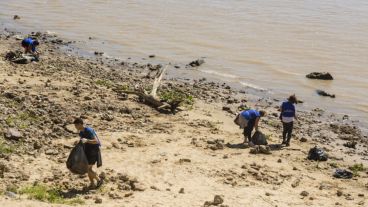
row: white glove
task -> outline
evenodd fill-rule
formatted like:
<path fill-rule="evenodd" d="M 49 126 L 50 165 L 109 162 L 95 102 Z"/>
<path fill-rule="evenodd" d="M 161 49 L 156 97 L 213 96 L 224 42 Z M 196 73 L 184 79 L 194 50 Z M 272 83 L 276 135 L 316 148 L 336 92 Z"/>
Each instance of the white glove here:
<path fill-rule="evenodd" d="M 87 142 L 89 140 L 85 138 L 82 138 L 81 141 L 83 144 Z"/>

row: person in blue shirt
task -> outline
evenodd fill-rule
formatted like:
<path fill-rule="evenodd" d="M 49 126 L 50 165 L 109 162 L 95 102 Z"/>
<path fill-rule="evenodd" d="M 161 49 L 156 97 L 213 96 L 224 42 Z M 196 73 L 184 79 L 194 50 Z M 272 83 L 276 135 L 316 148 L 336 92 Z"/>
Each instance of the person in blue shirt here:
<path fill-rule="evenodd" d="M 265 116 L 266 112 L 262 110 L 259 111 L 252 109 L 248 110 L 245 110 L 240 113 L 240 119 L 243 124 L 240 125 L 243 125 L 239 127 L 244 128 L 244 133 L 243 131 L 244 137 L 244 142 L 245 144 L 248 138 L 248 142 L 249 146 L 253 146 L 254 145 L 251 140 L 252 134 L 253 129 L 255 128 L 256 131 L 258 131 L 258 127 L 259 121 L 261 117 Z"/>
<path fill-rule="evenodd" d="M 290 146 L 290 141 L 292 136 L 293 124 L 294 119 L 298 120 L 297 119 L 295 105 L 293 104 L 297 104 L 297 99 L 295 95 L 291 95 L 288 99 L 287 101 L 283 102 L 280 108 L 281 112 L 280 114 L 280 118 L 282 122 L 283 126 L 283 134 L 282 132 L 283 139 L 282 144 L 288 146 Z"/>
<path fill-rule="evenodd" d="M 25 49 L 25 53 L 38 54 L 38 51 L 37 53 L 36 48 L 39 44 L 39 42 L 37 40 L 30 37 L 23 39 L 21 43 L 22 47 Z"/>
<path fill-rule="evenodd" d="M 80 141 L 84 144 L 84 148 L 85 152 L 88 162 L 89 167 L 88 171 L 88 175 L 91 185 L 90 183 L 90 188 L 100 187 L 104 181 L 100 178 L 98 178 L 97 173 L 93 171 L 93 167 L 97 162 L 97 167 L 103 166 L 102 165 L 102 161 L 100 151 L 100 142 L 95 131 L 91 128 L 89 127 L 85 127 L 84 124 L 83 120 L 81 118 L 77 118 L 74 122 L 75 128 L 79 131 L 79 135 L 81 139 Z M 94 180 L 96 180 L 97 184 L 97 186 L 95 185 Z"/>

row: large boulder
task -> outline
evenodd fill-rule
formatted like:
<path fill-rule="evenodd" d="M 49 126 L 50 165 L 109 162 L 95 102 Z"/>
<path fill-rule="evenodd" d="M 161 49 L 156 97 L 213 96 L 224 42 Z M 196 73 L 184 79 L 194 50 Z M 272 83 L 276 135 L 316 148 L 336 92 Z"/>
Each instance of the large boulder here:
<path fill-rule="evenodd" d="M 333 80 L 333 78 L 331 74 L 327 72 L 313 72 L 305 76 L 308 78 L 311 79 L 329 80 Z"/>

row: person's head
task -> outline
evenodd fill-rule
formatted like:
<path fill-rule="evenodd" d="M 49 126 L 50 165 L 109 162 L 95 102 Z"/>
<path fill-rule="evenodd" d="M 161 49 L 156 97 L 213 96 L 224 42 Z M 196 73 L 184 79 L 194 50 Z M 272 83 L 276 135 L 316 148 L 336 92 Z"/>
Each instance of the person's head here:
<path fill-rule="evenodd" d="M 34 46 L 38 46 L 39 44 L 40 43 L 36 40 L 34 40 L 33 44 Z"/>
<path fill-rule="evenodd" d="M 288 99 L 288 101 L 292 103 L 297 104 L 297 99 L 294 93 L 293 95 L 291 95 Z"/>
<path fill-rule="evenodd" d="M 75 128 L 80 131 L 82 131 L 84 128 L 84 123 L 82 119 L 80 118 L 76 118 L 73 123 L 74 123 Z"/>
<path fill-rule="evenodd" d="M 260 110 L 259 113 L 261 117 L 264 117 L 266 115 L 266 111 L 262 110 Z"/>
<path fill-rule="evenodd" d="M 21 44 L 23 48 L 28 48 L 29 46 L 26 41 L 23 40 Z"/>

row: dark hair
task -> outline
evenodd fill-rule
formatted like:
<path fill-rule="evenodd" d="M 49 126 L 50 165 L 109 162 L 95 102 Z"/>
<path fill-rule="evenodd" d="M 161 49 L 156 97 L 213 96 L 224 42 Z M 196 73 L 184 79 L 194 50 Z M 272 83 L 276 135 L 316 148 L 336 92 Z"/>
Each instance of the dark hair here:
<path fill-rule="evenodd" d="M 262 110 L 260 110 L 259 113 L 261 117 L 265 116 L 266 115 L 266 111 Z"/>
<path fill-rule="evenodd" d="M 24 39 L 21 44 L 23 47 L 27 47 L 28 45 Z"/>
<path fill-rule="evenodd" d="M 38 46 L 39 44 L 39 43 L 36 39 L 33 43 L 33 45 Z"/>
<path fill-rule="evenodd" d="M 73 123 L 76 124 L 82 124 L 83 125 L 84 124 L 82 119 L 80 118 L 76 118 Z"/>
<path fill-rule="evenodd" d="M 297 104 L 297 102 L 298 102 L 296 97 L 294 93 L 293 95 L 291 95 L 288 99 L 289 102 Z"/>

